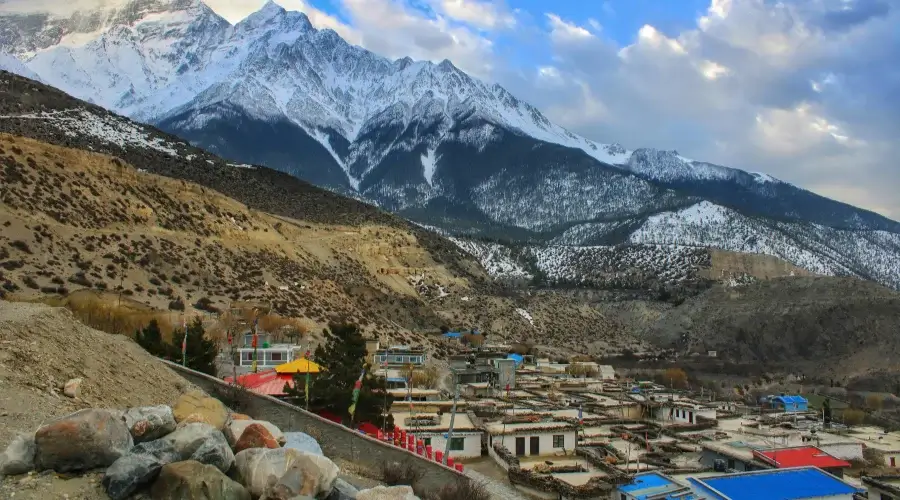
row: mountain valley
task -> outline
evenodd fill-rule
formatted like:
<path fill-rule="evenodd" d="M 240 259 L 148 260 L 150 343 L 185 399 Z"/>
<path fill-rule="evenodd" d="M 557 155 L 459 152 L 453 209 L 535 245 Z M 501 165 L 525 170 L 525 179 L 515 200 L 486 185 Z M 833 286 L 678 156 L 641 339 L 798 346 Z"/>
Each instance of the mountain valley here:
<path fill-rule="evenodd" d="M 440 327 L 484 329 L 501 340 L 531 343 L 553 351 L 611 355 L 673 348 L 680 357 L 714 349 L 738 363 L 770 362 L 782 369 L 793 355 L 807 371 L 827 357 L 838 376 L 863 376 L 852 363 L 890 348 L 900 311 L 892 309 L 900 284 L 900 223 L 818 195 L 772 177 L 688 159 L 676 152 L 599 143 L 570 133 L 500 86 L 471 77 L 448 61 L 389 60 L 343 41 L 334 31 L 314 28 L 307 17 L 270 3 L 236 25 L 227 22 L 198 0 L 115 0 L 98 10 L 61 17 L 46 13 L 0 13 L 0 76 L 1 190 L 0 285 L 6 298 L 27 299 L 91 289 L 123 296 L 153 309 L 167 310 L 173 302 L 223 309 L 233 300 L 269 300 L 284 314 L 308 318 L 320 328 L 336 317 L 360 323 L 368 333 L 399 342 L 424 343 L 447 354 L 435 336 Z M 807 344 L 821 340 L 827 347 L 810 350 Z"/>

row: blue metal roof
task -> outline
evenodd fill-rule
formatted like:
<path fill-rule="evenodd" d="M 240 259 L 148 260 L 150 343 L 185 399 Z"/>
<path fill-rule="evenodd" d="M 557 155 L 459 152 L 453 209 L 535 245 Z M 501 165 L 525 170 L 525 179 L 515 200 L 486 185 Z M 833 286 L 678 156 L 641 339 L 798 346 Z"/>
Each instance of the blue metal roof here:
<path fill-rule="evenodd" d="M 446 336 L 444 337 L 451 338 L 457 338 L 461 337 L 461 333 L 459 332 L 448 332 L 442 335 Z"/>
<path fill-rule="evenodd" d="M 770 398 L 774 401 L 780 401 L 786 404 L 799 403 L 807 403 L 807 400 L 801 396 L 797 395 L 786 395 L 784 396 L 777 396 Z"/>
<path fill-rule="evenodd" d="M 519 365 L 523 363 L 524 359 L 525 358 L 521 355 L 517 354 L 509 354 L 506 359 L 510 359 L 514 360 L 516 365 Z"/>
<path fill-rule="evenodd" d="M 701 478 L 688 478 L 698 492 L 707 495 L 712 500 L 795 500 L 813 498 L 826 498 L 834 496 L 851 494 L 858 491 L 856 488 L 821 470 L 813 467 L 769 470 Z"/>
<path fill-rule="evenodd" d="M 652 499 L 665 500 L 694 500 L 695 497 L 688 487 L 677 483 L 670 478 L 662 474 L 655 472 L 649 472 L 636 475 L 631 483 L 619 486 L 618 491 L 621 493 L 625 493 L 638 500 L 647 500 Z"/>

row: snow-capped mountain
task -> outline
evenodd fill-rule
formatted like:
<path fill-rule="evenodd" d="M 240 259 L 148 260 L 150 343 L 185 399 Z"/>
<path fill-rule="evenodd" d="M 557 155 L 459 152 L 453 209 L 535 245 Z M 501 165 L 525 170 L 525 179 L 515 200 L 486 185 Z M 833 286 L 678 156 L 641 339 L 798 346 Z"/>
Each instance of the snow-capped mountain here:
<path fill-rule="evenodd" d="M 15 73 L 26 71 L 75 96 L 164 129 L 235 162 L 269 166 L 453 233 L 568 245 L 608 245 L 631 242 L 714 246 L 779 255 L 811 268 L 870 277 L 892 283 L 870 260 L 898 254 L 895 241 L 900 225 L 882 216 L 825 198 L 771 177 L 688 159 L 675 152 L 650 149 L 629 150 L 617 144 L 601 144 L 576 135 L 550 122 L 541 112 L 497 85 L 474 79 L 448 61 L 438 63 L 387 59 L 344 41 L 333 30 L 316 30 L 304 14 L 286 11 L 272 2 L 233 26 L 198 0 L 98 0 L 98 8 L 85 13 L 0 13 L 0 50 L 16 57 L 24 66 L 0 62 Z M 752 229 L 731 231 L 721 217 Z"/>

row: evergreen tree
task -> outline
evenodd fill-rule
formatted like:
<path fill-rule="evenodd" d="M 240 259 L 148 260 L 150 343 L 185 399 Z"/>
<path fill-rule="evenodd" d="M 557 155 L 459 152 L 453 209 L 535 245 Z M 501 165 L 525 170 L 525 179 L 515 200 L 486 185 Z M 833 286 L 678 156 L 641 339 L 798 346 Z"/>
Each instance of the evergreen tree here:
<path fill-rule="evenodd" d="M 312 376 L 310 381 L 309 402 L 309 410 L 315 412 L 326 411 L 340 416 L 346 424 L 350 421 L 349 409 L 355 384 L 364 366 L 366 370 L 356 407 L 354 422 L 370 422 L 380 425 L 382 420 L 386 401 L 388 409 L 393 401 L 389 394 L 385 399 L 386 383 L 383 378 L 373 376 L 371 372 L 372 368 L 367 357 L 365 341 L 355 324 L 338 324 L 332 323 L 326 331 L 326 343 L 317 347 L 315 351 L 313 361 L 321 366 L 322 371 Z M 305 406 L 305 396 L 306 374 L 295 374 L 293 388 L 286 387 L 286 395 L 301 406 Z"/>
<path fill-rule="evenodd" d="M 149 324 L 142 329 L 137 331 L 135 337 L 138 344 L 154 356 L 161 357 L 167 357 L 170 347 L 163 341 L 157 319 L 152 319 Z"/>
<path fill-rule="evenodd" d="M 191 369 L 215 376 L 217 376 L 215 362 L 218 353 L 218 348 L 215 342 L 206 339 L 204 329 L 201 318 L 196 317 L 188 324 L 187 333 L 186 366 Z M 184 331 L 175 331 L 173 335 L 173 343 L 169 348 L 169 359 L 180 364 L 182 360 L 182 353 L 181 348 L 185 333 Z"/>

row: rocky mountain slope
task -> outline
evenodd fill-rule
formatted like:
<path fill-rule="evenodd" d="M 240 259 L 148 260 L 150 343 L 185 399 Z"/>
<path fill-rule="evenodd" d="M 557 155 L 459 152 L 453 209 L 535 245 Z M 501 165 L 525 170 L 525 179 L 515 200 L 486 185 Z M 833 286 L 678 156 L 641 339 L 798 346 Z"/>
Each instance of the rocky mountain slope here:
<path fill-rule="evenodd" d="M 566 131 L 499 86 L 474 79 L 447 61 L 437 64 L 402 59 L 391 61 L 345 42 L 331 30 L 316 30 L 302 13 L 288 12 L 271 2 L 235 26 L 225 21 L 198 0 L 115 0 L 91 11 L 62 15 L 38 12 L 0 14 L 0 45 L 25 64 L 6 64 L 12 71 L 28 71 L 74 95 L 164 129 L 237 163 L 263 164 L 458 235 L 500 238 L 518 243 L 586 246 L 632 244 L 693 246 L 776 256 L 814 273 L 857 276 L 900 288 L 900 223 L 829 199 L 767 176 L 684 158 L 675 151 L 629 150 L 619 145 L 596 143 Z"/>
<path fill-rule="evenodd" d="M 539 296 L 505 289 L 493 281 L 476 261 L 445 239 L 370 206 L 312 186 L 288 175 L 259 166 L 233 165 L 156 130 L 124 119 L 37 83 L 0 72 L 0 226 L 0 286 L 8 297 L 28 298 L 46 294 L 65 294 L 84 288 L 121 293 L 125 298 L 163 310 L 175 302 L 225 308 L 234 300 L 268 300 L 283 314 L 308 318 L 322 326 L 334 317 L 354 321 L 384 340 L 432 344 L 427 338 L 444 325 L 455 328 L 479 327 L 502 338 L 550 343 L 556 338 L 589 338 L 599 346 L 627 347 L 631 340 L 615 323 L 566 296 L 550 293 Z"/>
<path fill-rule="evenodd" d="M 683 355 L 717 350 L 717 356 L 733 362 L 780 368 L 806 374 L 820 379 L 830 377 L 861 377 L 867 374 L 888 371 L 897 374 L 900 361 L 900 339 L 896 334 L 900 324 L 900 293 L 870 282 L 847 278 L 794 277 L 776 279 L 741 285 L 718 285 L 678 307 L 634 319 L 632 325 L 639 334 L 659 345 L 672 345 Z"/>

